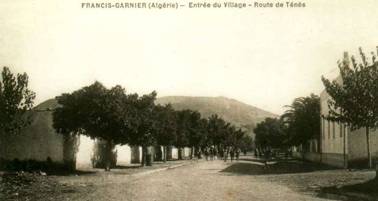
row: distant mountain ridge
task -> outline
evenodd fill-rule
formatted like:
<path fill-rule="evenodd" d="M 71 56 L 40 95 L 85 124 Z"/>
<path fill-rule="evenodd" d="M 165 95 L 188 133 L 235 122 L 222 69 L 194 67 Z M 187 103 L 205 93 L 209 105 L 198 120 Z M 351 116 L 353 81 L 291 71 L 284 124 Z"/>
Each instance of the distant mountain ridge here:
<path fill-rule="evenodd" d="M 180 96 L 167 96 L 165 97 L 161 97 L 156 100 L 156 104 L 160 104 L 162 105 L 170 103 L 174 109 L 179 110 L 187 109 L 196 110 L 200 112 L 202 116 L 207 117 L 211 116 L 213 114 L 217 114 L 225 120 L 239 127 L 244 127 L 250 131 L 254 128 L 256 124 L 264 120 L 265 118 L 270 117 L 274 118 L 279 116 L 272 113 L 256 107 L 247 104 L 234 99 L 223 97 L 202 97 Z"/>

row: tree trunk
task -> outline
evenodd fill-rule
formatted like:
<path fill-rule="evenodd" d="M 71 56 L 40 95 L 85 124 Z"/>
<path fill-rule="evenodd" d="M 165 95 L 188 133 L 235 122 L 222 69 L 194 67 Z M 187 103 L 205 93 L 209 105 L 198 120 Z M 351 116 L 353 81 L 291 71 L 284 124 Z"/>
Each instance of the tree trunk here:
<path fill-rule="evenodd" d="M 165 163 L 167 160 L 167 146 L 163 146 L 163 162 Z"/>
<path fill-rule="evenodd" d="M 110 140 L 106 140 L 106 150 L 105 165 L 105 171 L 110 171 L 111 167 L 112 153 L 112 141 Z"/>
<path fill-rule="evenodd" d="M 190 152 L 190 159 L 193 159 L 194 147 L 191 147 Z"/>
<path fill-rule="evenodd" d="M 299 145 L 301 146 L 301 151 L 302 159 L 302 163 L 304 163 L 305 159 L 305 146 L 304 148 L 303 144 Z"/>
<path fill-rule="evenodd" d="M 146 158 L 147 152 L 147 148 L 144 144 L 142 147 L 142 155 L 141 166 L 146 166 L 147 160 L 147 156 Z"/>
<path fill-rule="evenodd" d="M 172 160 L 172 146 L 166 146 L 166 154 L 167 160 Z"/>
<path fill-rule="evenodd" d="M 341 123 L 342 131 L 341 131 L 343 134 L 343 150 L 344 164 L 344 168 L 347 169 L 348 167 L 348 161 L 346 151 L 346 146 L 347 132 L 346 125 L 342 125 Z"/>
<path fill-rule="evenodd" d="M 67 170 L 72 171 L 76 170 L 76 154 L 78 150 L 77 149 L 79 145 L 80 141 L 80 138 L 69 135 L 64 135 L 63 156 L 64 165 Z"/>
<path fill-rule="evenodd" d="M 182 147 L 178 148 L 178 160 L 183 160 L 182 153 L 182 148 L 180 148 Z"/>
<path fill-rule="evenodd" d="M 367 146 L 368 162 L 368 167 L 371 168 L 372 168 L 372 160 L 370 150 L 370 146 L 369 127 L 366 127 L 366 134 Z"/>

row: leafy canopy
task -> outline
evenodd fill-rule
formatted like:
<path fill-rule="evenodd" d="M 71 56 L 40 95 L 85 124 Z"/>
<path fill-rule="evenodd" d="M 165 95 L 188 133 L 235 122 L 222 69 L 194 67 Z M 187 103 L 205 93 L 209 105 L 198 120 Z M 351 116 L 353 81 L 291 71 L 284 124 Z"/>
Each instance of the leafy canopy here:
<path fill-rule="evenodd" d="M 265 120 L 257 124 L 256 129 L 255 127 L 254 131 L 256 135 L 255 142 L 257 147 L 265 149 L 276 148 L 282 148 L 285 144 L 283 143 L 285 139 L 285 135 L 283 131 L 282 130 L 281 125 L 282 125 L 280 120 L 276 118 L 266 118 Z"/>
<path fill-rule="evenodd" d="M 312 94 L 309 96 L 296 98 L 291 105 L 287 106 L 289 108 L 285 112 L 281 117 L 283 125 L 283 129 L 287 136 L 286 143 L 289 145 L 296 145 L 305 144 L 308 140 L 313 139 L 319 139 L 320 133 L 320 119 L 319 121 L 320 113 L 320 97 L 316 95 Z"/>
<path fill-rule="evenodd" d="M 110 89 L 105 88 L 101 83 L 97 82 L 89 86 L 85 87 L 70 94 L 67 93 L 57 97 L 56 98 L 60 106 L 53 112 L 53 125 L 57 132 L 65 134 L 83 134 L 93 138 L 100 138 L 106 140 L 111 140 L 115 143 L 127 143 L 128 139 L 127 134 L 130 129 L 130 118 L 127 111 L 130 110 L 131 103 L 135 96 L 134 94 L 126 95 L 125 91 L 121 86 L 116 86 Z"/>
<path fill-rule="evenodd" d="M 35 93 L 31 91 L 28 87 L 28 77 L 26 73 L 16 75 L 11 72 L 9 68 L 4 67 L 1 74 L 0 87 L 0 135 L 4 134 L 8 134 L 17 133 L 23 128 L 29 124 L 31 115 L 27 115 L 27 111 L 32 109 L 35 97 Z"/>
<path fill-rule="evenodd" d="M 368 128 L 374 128 L 378 127 L 378 61 L 376 61 L 376 55 L 372 52 L 371 64 L 368 59 L 360 47 L 359 51 L 361 59 L 361 63 L 357 62 L 354 56 L 350 57 L 345 53 L 342 62 L 338 62 L 338 66 L 340 71 L 340 76 L 341 80 L 335 80 L 331 81 L 323 77 L 322 78 L 325 88 L 331 98 L 328 102 L 330 112 L 327 117 L 334 120 L 347 123 L 351 128 L 353 130 L 365 127 Z"/>

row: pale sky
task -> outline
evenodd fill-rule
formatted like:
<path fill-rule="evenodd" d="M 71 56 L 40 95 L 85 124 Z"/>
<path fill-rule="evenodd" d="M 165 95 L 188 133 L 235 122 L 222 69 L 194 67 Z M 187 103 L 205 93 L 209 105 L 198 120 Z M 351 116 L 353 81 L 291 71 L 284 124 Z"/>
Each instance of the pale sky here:
<path fill-rule="evenodd" d="M 126 88 L 128 92 L 148 93 L 155 89 L 159 96 L 176 95 L 199 96 L 227 96 L 278 114 L 284 112 L 283 106 L 291 103 L 294 98 L 312 93 L 319 94 L 322 90 L 321 75 L 328 75 L 337 72 L 337 60 L 341 58 L 344 50 L 355 54 L 360 45 L 367 52 L 374 51 L 378 41 L 378 1 L 326 0 L 301 1 L 306 3 L 306 8 L 286 9 L 281 8 L 215 9 L 145 10 L 115 9 L 81 9 L 81 1 L 24 0 L 1 0 L 0 5 L 0 66 L 9 66 L 13 72 L 26 72 L 30 78 L 30 88 L 37 93 L 36 104 L 65 92 L 71 92 L 97 80 L 109 87 L 119 84 Z M 211 3 L 216 0 L 206 0 Z M 114 2 L 106 0 L 100 2 Z"/>

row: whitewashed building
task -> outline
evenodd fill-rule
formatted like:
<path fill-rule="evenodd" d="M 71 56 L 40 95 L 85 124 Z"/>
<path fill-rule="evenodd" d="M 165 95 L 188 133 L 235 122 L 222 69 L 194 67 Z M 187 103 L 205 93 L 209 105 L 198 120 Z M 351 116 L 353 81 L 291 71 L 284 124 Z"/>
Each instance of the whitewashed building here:
<path fill-rule="evenodd" d="M 320 94 L 321 108 L 321 156 L 319 159 L 322 163 L 340 167 L 363 167 L 367 166 L 368 162 L 367 153 L 367 142 L 366 129 L 364 128 L 357 130 L 352 131 L 348 126 L 342 123 L 338 122 L 331 121 L 326 118 L 329 114 L 328 100 L 330 100 L 330 97 L 325 90 Z M 369 140 L 370 146 L 370 151 L 373 159 L 378 157 L 378 131 L 370 130 Z M 341 79 L 340 77 L 336 79 Z"/>

